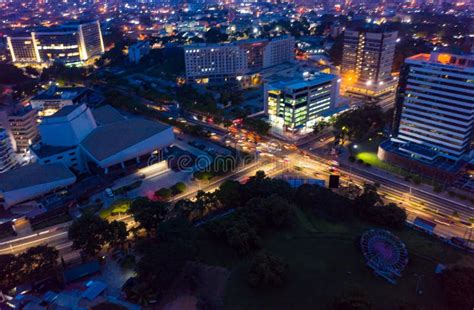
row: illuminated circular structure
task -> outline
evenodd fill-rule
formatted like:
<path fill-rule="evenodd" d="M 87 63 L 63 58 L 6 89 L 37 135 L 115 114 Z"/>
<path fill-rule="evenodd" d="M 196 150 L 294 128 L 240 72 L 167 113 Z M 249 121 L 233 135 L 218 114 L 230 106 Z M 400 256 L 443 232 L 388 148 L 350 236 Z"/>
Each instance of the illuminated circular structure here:
<path fill-rule="evenodd" d="M 360 243 L 362 252 L 367 261 L 367 265 L 373 269 L 376 274 L 383 277 L 392 283 L 396 283 L 395 277 L 400 277 L 402 272 L 408 263 L 408 253 L 405 244 L 396 236 L 387 230 L 379 229 L 372 229 L 365 232 L 361 237 Z"/>

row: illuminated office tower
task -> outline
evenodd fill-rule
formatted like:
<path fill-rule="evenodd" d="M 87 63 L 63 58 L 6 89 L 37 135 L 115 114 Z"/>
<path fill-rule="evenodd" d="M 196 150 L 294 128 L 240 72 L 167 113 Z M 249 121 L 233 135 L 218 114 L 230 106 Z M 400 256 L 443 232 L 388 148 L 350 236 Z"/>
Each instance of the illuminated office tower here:
<path fill-rule="evenodd" d="M 348 96 L 379 104 L 384 108 L 393 106 L 397 81 L 391 74 L 396 43 L 397 41 L 397 31 L 388 31 L 381 27 L 372 25 L 368 25 L 363 27 L 354 29 L 346 29 L 344 36 L 344 43 L 343 56 L 341 68 L 342 82 L 341 91 Z"/>
<path fill-rule="evenodd" d="M 423 146 L 433 151 L 438 155 L 454 160 L 458 160 L 469 150 L 472 136 L 474 120 L 474 57 L 432 53 L 432 54 L 420 54 L 406 59 L 398 101 L 397 109 L 398 113 L 396 119 L 398 125 L 395 129 L 396 135 L 395 141 Z"/>
<path fill-rule="evenodd" d="M 305 73 L 300 77 L 289 79 L 276 79 L 265 84 L 264 91 L 264 105 L 265 111 L 268 116 L 273 128 L 284 133 L 291 133 L 296 135 L 309 133 L 313 131 L 315 125 L 322 116 L 335 108 L 339 89 L 337 75 L 327 74 L 318 72 L 313 74 Z"/>
<path fill-rule="evenodd" d="M 419 169 L 423 167 L 429 167 L 426 173 L 435 172 L 443 178 L 450 176 L 443 172 L 456 173 L 459 169 L 463 160 L 467 161 L 472 158 L 471 149 L 474 121 L 474 56 L 469 56 L 449 54 L 432 53 L 415 55 L 406 59 L 400 78 L 393 132 L 392 138 L 382 143 L 379 149 L 379 158 Z"/>
<path fill-rule="evenodd" d="M 28 63 L 45 64 L 57 61 L 72 64 L 80 64 L 95 56 L 102 54 L 105 51 L 99 21 L 93 21 L 91 22 L 80 22 L 67 24 L 56 27 L 37 30 L 25 35 L 13 35 L 7 37 L 7 41 L 13 63 Z"/>

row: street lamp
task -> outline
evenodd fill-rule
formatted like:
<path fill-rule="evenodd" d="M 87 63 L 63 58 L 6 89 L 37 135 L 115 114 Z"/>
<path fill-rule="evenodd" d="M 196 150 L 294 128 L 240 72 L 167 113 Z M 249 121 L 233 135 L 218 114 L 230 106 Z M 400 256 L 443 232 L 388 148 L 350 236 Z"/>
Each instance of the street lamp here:
<path fill-rule="evenodd" d="M 358 147 L 358 145 L 356 144 L 352 146 L 354 147 L 352 148 L 357 149 Z"/>

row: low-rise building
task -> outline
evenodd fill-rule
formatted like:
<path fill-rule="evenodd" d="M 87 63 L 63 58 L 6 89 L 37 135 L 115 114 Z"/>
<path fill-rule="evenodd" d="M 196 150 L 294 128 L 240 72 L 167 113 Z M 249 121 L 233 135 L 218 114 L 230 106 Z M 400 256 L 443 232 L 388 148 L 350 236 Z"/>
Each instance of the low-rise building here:
<path fill-rule="evenodd" d="M 173 128 L 162 123 L 143 119 L 126 119 L 116 110 L 109 106 L 98 108 L 96 112 L 91 111 L 84 103 L 80 105 L 66 106 L 51 116 L 44 118 L 40 126 L 41 142 L 32 146 L 31 149 L 40 164 L 46 164 L 54 162 L 61 162 L 72 169 L 79 172 L 88 172 L 109 173 L 111 169 L 122 169 L 131 164 L 143 164 L 147 162 L 163 149 L 173 143 L 174 139 Z"/>
<path fill-rule="evenodd" d="M 151 50 L 149 41 L 141 41 L 139 42 L 134 44 L 128 47 L 128 53 L 129 61 L 132 63 L 138 63 L 142 57 L 148 54 L 149 54 L 150 50 Z"/>
<path fill-rule="evenodd" d="M 53 114 L 65 106 L 83 103 L 88 101 L 88 89 L 84 87 L 60 87 L 53 85 L 46 90 L 42 92 L 30 99 L 30 103 L 33 109 L 37 110 L 40 117 L 48 116 Z"/>
<path fill-rule="evenodd" d="M 67 187 L 75 183 L 76 177 L 63 163 L 54 163 L 43 165 L 35 163 L 29 165 L 20 167 L 9 171 L 0 175 L 0 206 L 7 209 L 14 205 L 43 196 L 55 190 Z"/>

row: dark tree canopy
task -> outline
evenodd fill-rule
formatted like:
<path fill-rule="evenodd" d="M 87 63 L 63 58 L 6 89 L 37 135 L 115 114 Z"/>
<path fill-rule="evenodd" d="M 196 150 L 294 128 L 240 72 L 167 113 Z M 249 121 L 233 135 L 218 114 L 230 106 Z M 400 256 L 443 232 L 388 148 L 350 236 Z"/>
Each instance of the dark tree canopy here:
<path fill-rule="evenodd" d="M 30 248 L 24 253 L 17 255 L 0 255 L 0 290 L 4 289 L 6 290 L 18 285 L 32 282 L 48 278 L 55 275 L 58 258 L 58 252 L 55 248 L 47 246 L 38 246 Z"/>
<path fill-rule="evenodd" d="M 372 104 L 366 104 L 359 108 L 340 114 L 337 118 L 333 126 L 338 130 L 342 138 L 346 138 L 360 140 L 371 135 L 372 134 L 383 129 L 386 123 L 386 120 L 383 112 L 379 105 Z"/>
<path fill-rule="evenodd" d="M 113 246 L 116 245 L 121 244 L 125 241 L 128 234 L 125 223 L 115 221 L 110 223 L 96 215 L 88 213 L 86 213 L 72 223 L 69 229 L 69 237 L 73 242 L 73 246 L 74 248 L 83 250 L 87 255 L 94 256 L 106 245 L 109 244 Z"/>
<path fill-rule="evenodd" d="M 255 256 L 251 263 L 247 274 L 248 282 L 252 287 L 273 286 L 282 286 L 285 282 L 287 276 L 288 268 L 288 264 L 281 259 L 269 253 L 262 251 Z"/>
<path fill-rule="evenodd" d="M 473 309 L 474 305 L 474 294 L 472 293 L 474 289 L 474 268 L 468 267 L 454 267 L 454 268 L 446 270 L 442 273 L 441 278 L 446 305 L 452 309 Z"/>
<path fill-rule="evenodd" d="M 0 66 L 0 84 L 18 84 L 23 82 L 28 79 L 27 78 L 24 74 L 22 70 L 14 66 L 15 65 L 1 63 Z"/>
<path fill-rule="evenodd" d="M 145 197 L 139 197 L 132 202 L 129 212 L 133 215 L 134 219 L 141 225 L 139 226 L 149 232 L 153 231 L 157 228 L 158 224 L 162 222 L 167 212 L 168 205 L 166 203 L 158 201 L 152 201 Z"/>

